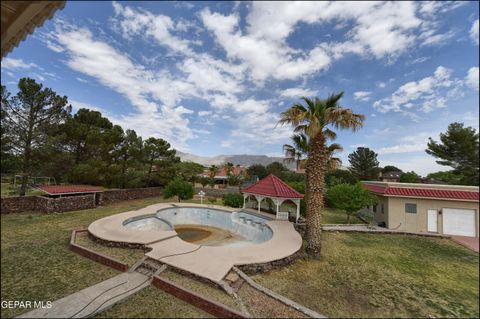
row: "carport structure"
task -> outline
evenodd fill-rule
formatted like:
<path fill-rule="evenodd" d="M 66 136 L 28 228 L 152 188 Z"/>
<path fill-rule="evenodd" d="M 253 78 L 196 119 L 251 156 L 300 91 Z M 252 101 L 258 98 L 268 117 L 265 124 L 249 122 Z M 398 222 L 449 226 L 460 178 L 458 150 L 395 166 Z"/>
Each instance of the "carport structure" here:
<path fill-rule="evenodd" d="M 279 211 L 281 204 L 290 199 L 296 206 L 296 221 L 298 221 L 300 214 L 300 200 L 305 196 L 292 188 L 275 175 L 271 174 L 256 183 L 241 190 L 244 199 L 243 208 L 245 208 L 247 198 L 250 196 L 254 196 L 258 204 L 258 212 L 260 212 L 261 204 L 264 199 L 269 198 L 273 201 L 276 206 L 276 218 L 282 220 L 288 220 L 289 213 Z"/>

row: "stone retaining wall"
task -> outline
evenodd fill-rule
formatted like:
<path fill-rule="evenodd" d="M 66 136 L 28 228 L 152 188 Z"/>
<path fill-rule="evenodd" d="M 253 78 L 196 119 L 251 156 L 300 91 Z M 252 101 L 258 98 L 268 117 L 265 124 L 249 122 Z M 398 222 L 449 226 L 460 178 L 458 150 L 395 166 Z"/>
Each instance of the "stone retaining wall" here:
<path fill-rule="evenodd" d="M 38 212 L 45 213 L 62 212 L 95 208 L 95 196 L 91 194 L 89 195 L 75 196 L 55 198 L 50 198 L 39 196 L 9 197 L 1 198 L 1 213 L 5 214 L 25 212 Z"/>
<path fill-rule="evenodd" d="M 298 259 L 305 258 L 305 252 L 301 249 L 294 254 L 289 256 L 282 259 L 272 261 L 264 263 L 249 264 L 243 265 L 237 265 L 236 267 L 246 273 L 251 274 L 261 273 L 271 271 L 269 270 L 280 268 L 288 265 L 292 263 Z"/>
<path fill-rule="evenodd" d="M 95 208 L 98 205 L 111 203 L 119 201 L 145 198 L 159 196 L 162 194 L 162 187 L 152 187 L 150 188 L 124 189 L 114 190 L 108 190 L 94 194 L 80 195 L 51 198 L 40 196 L 18 196 L 1 198 L 1 213 L 5 214 L 27 212 L 39 212 L 43 213 L 62 212 Z M 97 200 L 94 199 L 97 195 Z"/>
<path fill-rule="evenodd" d="M 195 187 L 194 190 L 194 194 L 198 194 L 201 191 L 205 192 L 206 196 L 217 197 L 223 197 L 224 194 L 231 193 L 238 193 L 240 192 L 239 187 L 229 187 L 222 189 L 218 189 L 206 187 L 205 188 L 199 187 Z"/>
<path fill-rule="evenodd" d="M 1 214 L 5 214 L 25 212 L 34 212 L 36 209 L 37 196 L 25 196 L 21 197 L 9 197 L 1 198 L 0 204 Z"/>
<path fill-rule="evenodd" d="M 150 187 L 148 188 L 140 188 L 126 189 L 110 190 L 106 190 L 102 193 L 99 193 L 99 204 L 109 203 L 126 200 L 138 199 L 142 198 L 160 196 L 162 193 L 162 187 Z"/>

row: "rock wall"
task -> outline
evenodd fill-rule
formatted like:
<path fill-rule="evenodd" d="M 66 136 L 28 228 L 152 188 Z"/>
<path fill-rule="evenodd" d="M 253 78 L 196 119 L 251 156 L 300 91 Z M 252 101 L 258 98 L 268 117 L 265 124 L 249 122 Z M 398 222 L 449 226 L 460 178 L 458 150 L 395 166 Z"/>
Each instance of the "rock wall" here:
<path fill-rule="evenodd" d="M 6 214 L 24 212 L 33 212 L 36 210 L 36 206 L 37 196 L 23 196 L 21 197 L 8 197 L 2 198 L 0 203 L 1 214 Z"/>
<path fill-rule="evenodd" d="M 25 212 L 38 212 L 45 213 L 62 212 L 95 208 L 95 200 L 94 195 L 88 195 L 54 198 L 50 198 L 39 196 L 9 197 L 5 198 L 1 198 L 1 213 L 5 214 Z"/>
<path fill-rule="evenodd" d="M 150 187 L 148 188 L 121 189 L 115 190 L 107 190 L 102 193 L 99 193 L 99 204 L 105 204 L 124 200 L 128 200 L 159 196 L 162 194 L 162 187 Z"/>

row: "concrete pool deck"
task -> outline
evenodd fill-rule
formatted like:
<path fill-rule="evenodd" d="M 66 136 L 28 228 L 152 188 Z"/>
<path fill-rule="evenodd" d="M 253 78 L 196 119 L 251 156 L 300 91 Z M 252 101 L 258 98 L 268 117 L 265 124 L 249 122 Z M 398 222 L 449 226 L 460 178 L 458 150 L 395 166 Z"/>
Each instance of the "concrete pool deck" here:
<path fill-rule="evenodd" d="M 266 222 L 273 232 L 272 239 L 258 244 L 251 244 L 240 246 L 203 246 L 181 240 L 175 231 L 147 230 L 141 231 L 127 228 L 123 226 L 124 221 L 130 218 L 137 217 L 144 215 L 154 214 L 160 209 L 176 207 L 194 207 L 215 209 L 228 212 L 240 211 L 241 209 L 212 205 L 204 205 L 181 203 L 161 203 L 146 207 L 136 211 L 131 211 L 106 217 L 98 220 L 89 225 L 88 229 L 89 233 L 98 238 L 108 241 L 122 243 L 141 244 L 153 250 L 145 254 L 149 257 L 216 282 L 220 282 L 228 273 L 233 266 L 249 264 L 265 263 L 285 258 L 297 252 L 302 247 L 302 239 L 299 233 L 295 231 L 293 224 L 287 221 L 271 220 Z M 273 215 L 260 214 L 272 219 Z"/>

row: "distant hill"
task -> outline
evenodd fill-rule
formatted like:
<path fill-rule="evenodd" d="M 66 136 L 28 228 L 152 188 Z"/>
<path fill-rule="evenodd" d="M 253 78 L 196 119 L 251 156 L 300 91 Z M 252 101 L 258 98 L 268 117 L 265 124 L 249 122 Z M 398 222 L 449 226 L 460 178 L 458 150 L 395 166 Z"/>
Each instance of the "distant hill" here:
<path fill-rule="evenodd" d="M 295 170 L 295 163 L 291 163 L 289 164 L 283 163 L 284 157 L 271 157 L 264 155 L 249 155 L 245 154 L 241 155 L 221 155 L 210 157 L 202 156 L 198 156 L 193 154 L 185 153 L 177 151 L 177 155 L 181 158 L 182 161 L 189 161 L 201 164 L 205 166 L 216 165 L 218 166 L 227 162 L 231 162 L 235 165 L 250 166 L 254 164 L 260 164 L 265 166 L 273 162 L 278 162 L 282 163 L 290 169 Z"/>

